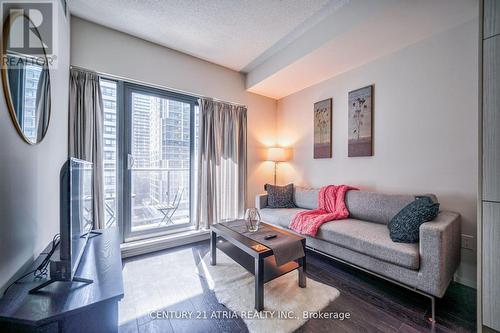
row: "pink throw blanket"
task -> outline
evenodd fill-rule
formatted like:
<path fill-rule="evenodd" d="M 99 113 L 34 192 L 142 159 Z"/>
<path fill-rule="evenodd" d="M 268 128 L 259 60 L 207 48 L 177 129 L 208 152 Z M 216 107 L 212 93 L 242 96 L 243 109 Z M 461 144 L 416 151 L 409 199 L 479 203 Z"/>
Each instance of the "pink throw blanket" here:
<path fill-rule="evenodd" d="M 358 189 L 345 185 L 329 185 L 321 188 L 319 193 L 318 208 L 319 209 L 307 211 L 297 213 L 293 218 L 289 226 L 292 230 L 305 235 L 316 236 L 319 228 L 323 223 L 335 220 L 344 219 L 349 216 L 349 212 L 345 204 L 345 195 L 348 190 L 356 190 Z"/>

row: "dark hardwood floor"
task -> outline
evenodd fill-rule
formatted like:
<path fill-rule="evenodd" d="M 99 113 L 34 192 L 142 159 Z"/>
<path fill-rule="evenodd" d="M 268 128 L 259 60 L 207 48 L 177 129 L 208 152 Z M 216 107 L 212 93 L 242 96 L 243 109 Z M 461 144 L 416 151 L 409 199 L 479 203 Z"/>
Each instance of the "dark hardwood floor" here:
<path fill-rule="evenodd" d="M 307 277 L 332 286 L 340 290 L 340 296 L 324 310 L 350 312 L 352 318 L 343 321 L 333 320 L 310 320 L 296 332 L 402 332 L 406 333 L 421 332 L 475 332 L 476 300 L 475 290 L 453 282 L 443 299 L 437 300 L 436 312 L 437 322 L 434 326 L 426 319 L 430 306 L 427 298 L 312 252 L 307 252 L 308 264 Z M 120 332 L 249 332 L 241 319 L 152 319 L 150 315 L 151 311 L 173 311 L 177 314 L 188 311 L 207 311 L 207 312 L 227 310 L 224 306 L 218 303 L 214 293 L 210 291 L 205 281 L 195 271 L 196 266 L 209 250 L 209 242 L 207 241 L 123 260 L 125 297 L 120 304 Z"/>

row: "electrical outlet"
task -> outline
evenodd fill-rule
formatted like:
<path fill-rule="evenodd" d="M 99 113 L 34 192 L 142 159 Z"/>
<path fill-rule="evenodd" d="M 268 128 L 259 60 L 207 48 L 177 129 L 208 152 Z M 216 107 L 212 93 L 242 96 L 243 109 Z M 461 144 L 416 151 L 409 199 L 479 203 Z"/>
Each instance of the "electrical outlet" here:
<path fill-rule="evenodd" d="M 472 250 L 474 249 L 474 237 L 471 235 L 462 234 L 461 237 L 461 248 Z"/>

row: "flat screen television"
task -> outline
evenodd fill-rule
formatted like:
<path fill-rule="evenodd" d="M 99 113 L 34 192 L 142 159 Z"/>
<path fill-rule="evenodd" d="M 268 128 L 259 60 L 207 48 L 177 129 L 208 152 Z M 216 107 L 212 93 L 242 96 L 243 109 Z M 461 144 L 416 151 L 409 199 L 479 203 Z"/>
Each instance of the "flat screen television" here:
<path fill-rule="evenodd" d="M 73 158 L 70 158 L 63 166 L 60 173 L 60 246 L 59 261 L 51 265 L 51 278 L 61 280 L 73 280 L 77 269 L 85 249 L 90 233 L 93 228 L 93 164 L 89 162 Z"/>

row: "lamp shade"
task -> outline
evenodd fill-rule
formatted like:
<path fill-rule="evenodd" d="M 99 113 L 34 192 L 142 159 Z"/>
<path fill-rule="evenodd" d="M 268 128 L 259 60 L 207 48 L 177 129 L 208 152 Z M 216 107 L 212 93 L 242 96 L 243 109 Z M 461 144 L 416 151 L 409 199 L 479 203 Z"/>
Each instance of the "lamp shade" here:
<path fill-rule="evenodd" d="M 281 147 L 270 147 L 269 149 L 268 147 L 266 159 L 268 161 L 280 162 L 284 162 L 288 160 L 288 156 L 287 151 L 285 148 Z"/>

